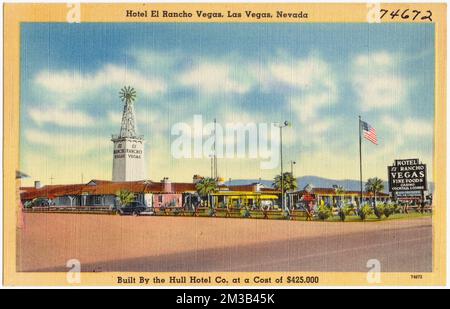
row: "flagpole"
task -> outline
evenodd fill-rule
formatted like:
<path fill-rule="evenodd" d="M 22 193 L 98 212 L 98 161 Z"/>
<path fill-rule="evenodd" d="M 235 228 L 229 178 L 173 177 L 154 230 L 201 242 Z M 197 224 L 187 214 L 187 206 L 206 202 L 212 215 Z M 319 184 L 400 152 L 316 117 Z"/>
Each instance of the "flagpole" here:
<path fill-rule="evenodd" d="M 214 161 L 214 167 L 213 178 L 217 180 L 218 175 L 217 174 L 217 158 L 216 145 L 217 131 L 216 133 L 217 127 L 216 118 L 214 118 Z"/>
<path fill-rule="evenodd" d="M 361 127 L 361 116 L 359 116 L 359 150 L 360 168 L 360 201 L 359 206 L 361 207 L 362 202 L 363 198 L 363 194 L 362 177 L 362 149 L 361 151 L 362 146 Z"/>

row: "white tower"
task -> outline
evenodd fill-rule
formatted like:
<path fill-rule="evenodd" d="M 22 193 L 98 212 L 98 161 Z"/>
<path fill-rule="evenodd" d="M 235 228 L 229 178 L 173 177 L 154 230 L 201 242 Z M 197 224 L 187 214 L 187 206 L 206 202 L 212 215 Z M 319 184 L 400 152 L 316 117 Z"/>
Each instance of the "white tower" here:
<path fill-rule="evenodd" d="M 123 113 L 120 134 L 112 136 L 112 142 L 114 143 L 113 158 L 113 164 L 112 181 L 134 181 L 146 179 L 144 155 L 144 140 L 142 135 L 140 136 L 137 135 L 137 129 L 135 119 L 135 113 L 133 103 L 136 97 L 136 93 L 134 89 L 129 86 L 121 89 L 120 93 L 120 99 L 125 103 Z"/>

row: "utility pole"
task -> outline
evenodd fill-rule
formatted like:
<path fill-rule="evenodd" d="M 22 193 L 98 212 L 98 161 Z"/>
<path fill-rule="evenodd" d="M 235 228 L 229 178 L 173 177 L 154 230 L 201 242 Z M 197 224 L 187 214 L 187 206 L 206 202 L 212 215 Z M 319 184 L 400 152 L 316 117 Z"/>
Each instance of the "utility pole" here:
<path fill-rule="evenodd" d="M 210 165 L 211 173 L 211 178 L 215 179 L 214 178 L 214 155 L 212 154 L 210 154 L 210 158 L 211 164 L 210 163 L 211 167 Z"/>
<path fill-rule="evenodd" d="M 213 178 L 217 180 L 218 175 L 217 174 L 217 154 L 216 149 L 217 131 L 217 125 L 216 118 L 214 118 L 214 145 L 213 143 L 214 151 L 214 174 Z"/>
<path fill-rule="evenodd" d="M 361 116 L 359 116 L 359 149 L 360 167 L 360 204 L 359 206 L 361 207 L 363 199 L 363 193 L 362 176 L 362 149 L 361 151 L 362 146 L 361 129 Z"/>
<path fill-rule="evenodd" d="M 288 120 L 283 122 L 285 123 L 276 125 L 279 127 L 280 131 L 280 170 L 281 190 L 281 205 L 282 209 L 285 209 L 284 200 L 284 184 L 283 165 L 283 149 L 282 140 L 283 142 L 282 135 L 282 130 L 283 128 L 288 126 L 289 124 Z"/>
<path fill-rule="evenodd" d="M 296 163 L 296 162 L 292 160 L 290 161 L 291 167 L 291 175 L 293 178 L 294 173 L 293 175 L 293 165 L 297 164 Z"/>

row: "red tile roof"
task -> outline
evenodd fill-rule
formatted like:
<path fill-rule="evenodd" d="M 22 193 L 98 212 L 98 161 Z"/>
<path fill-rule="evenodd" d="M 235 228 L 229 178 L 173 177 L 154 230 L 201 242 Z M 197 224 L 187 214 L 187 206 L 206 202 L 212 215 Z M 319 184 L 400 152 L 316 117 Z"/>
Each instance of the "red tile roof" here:
<path fill-rule="evenodd" d="M 253 191 L 254 187 L 254 185 L 250 184 L 246 185 L 231 185 L 227 187 L 229 190 L 234 191 Z"/>
<path fill-rule="evenodd" d="M 172 183 L 172 190 L 178 193 L 187 192 L 194 192 L 196 191 L 195 184 L 193 183 Z"/>
<path fill-rule="evenodd" d="M 117 182 L 97 180 L 93 180 L 86 184 L 56 185 L 48 185 L 41 188 L 27 187 L 22 187 L 21 200 L 31 200 L 40 197 L 48 197 L 53 198 L 58 196 L 77 195 L 87 194 L 90 195 L 114 195 L 121 190 L 127 190 L 134 193 L 139 193 L 143 192 L 148 193 L 158 193 L 162 192 L 169 193 L 180 193 L 192 191 L 195 191 L 195 184 L 191 183 L 170 183 L 170 190 L 166 192 L 161 182 L 142 181 L 122 182 Z"/>
<path fill-rule="evenodd" d="M 178 182 L 170 183 L 168 192 L 164 190 L 164 184 L 160 182 L 144 181 L 116 182 L 101 180 L 92 180 L 86 184 L 52 185 L 48 185 L 41 188 L 29 187 L 21 187 L 21 200 L 30 200 L 41 197 L 46 198 L 53 198 L 58 196 L 79 195 L 87 194 L 88 195 L 114 195 L 121 190 L 127 190 L 134 193 L 173 193 L 196 192 L 195 183 L 184 183 Z M 219 186 L 222 190 L 239 191 L 254 191 L 255 184 L 247 184 L 249 185 Z M 313 188 L 312 194 L 323 195 L 336 195 L 334 188 Z M 278 193 L 281 191 L 271 188 L 261 188 L 260 191 L 268 193 Z M 360 195 L 359 191 L 345 191 L 342 196 L 354 195 Z M 372 193 L 363 192 L 363 196 L 367 197 L 373 196 Z M 379 193 L 378 196 L 383 197 L 390 196 L 385 193 Z M 305 192 L 302 190 L 299 192 Z"/>
<path fill-rule="evenodd" d="M 83 187 L 86 186 L 83 184 L 73 184 L 69 185 L 48 185 L 41 188 L 30 187 L 28 188 L 23 187 L 23 191 L 21 194 L 21 200 L 29 200 L 40 197 L 48 197 L 52 198 L 57 196 L 70 195 L 80 195 Z"/>

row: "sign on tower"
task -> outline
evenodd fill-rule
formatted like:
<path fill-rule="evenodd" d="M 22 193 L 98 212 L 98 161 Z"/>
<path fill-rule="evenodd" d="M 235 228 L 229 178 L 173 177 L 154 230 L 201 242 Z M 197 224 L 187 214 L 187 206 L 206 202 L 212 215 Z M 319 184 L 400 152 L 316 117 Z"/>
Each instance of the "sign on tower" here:
<path fill-rule="evenodd" d="M 144 150 L 144 139 L 142 135 L 138 136 L 137 132 L 136 119 L 134 107 L 134 102 L 136 98 L 136 91 L 131 86 L 124 86 L 119 93 L 119 97 L 124 104 L 121 126 L 119 135 L 112 135 L 112 142 L 114 143 L 112 181 L 134 181 L 146 179 L 145 171 Z"/>

